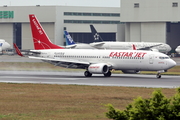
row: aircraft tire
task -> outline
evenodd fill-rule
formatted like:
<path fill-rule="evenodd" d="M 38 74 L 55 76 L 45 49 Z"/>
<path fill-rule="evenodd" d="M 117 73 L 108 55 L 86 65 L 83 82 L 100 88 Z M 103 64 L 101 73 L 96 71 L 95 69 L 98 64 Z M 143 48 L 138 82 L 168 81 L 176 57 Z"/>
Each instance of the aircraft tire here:
<path fill-rule="evenodd" d="M 85 77 L 91 77 L 92 75 L 93 74 L 88 71 L 85 71 L 84 73 Z"/>
<path fill-rule="evenodd" d="M 157 78 L 161 78 L 161 74 L 157 74 L 156 76 Z"/>
<path fill-rule="evenodd" d="M 111 76 L 111 72 L 109 71 L 103 75 L 106 77 L 110 77 Z"/>

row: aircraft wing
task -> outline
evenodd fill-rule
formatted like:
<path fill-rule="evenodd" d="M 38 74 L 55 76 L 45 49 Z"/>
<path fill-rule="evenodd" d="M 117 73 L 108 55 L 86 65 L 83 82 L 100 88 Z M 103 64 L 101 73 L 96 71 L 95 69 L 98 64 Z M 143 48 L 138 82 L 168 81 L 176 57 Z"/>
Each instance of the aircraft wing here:
<path fill-rule="evenodd" d="M 158 45 L 154 45 L 147 47 L 139 48 L 136 50 L 148 50 L 154 47 L 162 45 L 163 44 L 156 44 Z"/>
<path fill-rule="evenodd" d="M 68 68 L 83 68 L 83 69 L 89 66 L 90 64 L 90 62 L 86 62 L 78 60 L 71 59 L 71 60 L 60 59 L 46 58 L 39 57 L 29 56 L 29 58 L 42 60 L 49 63 L 53 64 L 57 66 L 60 66 Z"/>
<path fill-rule="evenodd" d="M 96 47 L 101 46 L 106 43 L 102 42 L 98 42 L 96 43 L 90 43 L 90 45 Z"/>
<path fill-rule="evenodd" d="M 74 45 L 68 45 L 64 47 L 66 48 L 74 48 L 78 45 L 76 44 L 72 44 Z"/>

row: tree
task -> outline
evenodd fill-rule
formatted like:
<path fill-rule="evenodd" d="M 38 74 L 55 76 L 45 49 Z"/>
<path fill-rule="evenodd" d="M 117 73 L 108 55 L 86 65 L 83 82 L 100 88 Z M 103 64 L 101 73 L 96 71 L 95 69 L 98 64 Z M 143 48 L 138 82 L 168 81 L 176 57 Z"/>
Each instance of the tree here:
<path fill-rule="evenodd" d="M 138 97 L 130 104 L 126 107 L 126 109 L 121 111 L 121 110 L 116 109 L 110 104 L 107 105 L 109 111 L 106 113 L 106 117 L 110 118 L 108 119 L 121 120 L 179 120 L 180 118 L 180 88 L 177 88 L 177 92 L 173 97 L 169 99 L 163 95 L 160 89 L 154 91 L 152 94 L 151 98 L 145 99 L 141 98 L 143 97 Z"/>

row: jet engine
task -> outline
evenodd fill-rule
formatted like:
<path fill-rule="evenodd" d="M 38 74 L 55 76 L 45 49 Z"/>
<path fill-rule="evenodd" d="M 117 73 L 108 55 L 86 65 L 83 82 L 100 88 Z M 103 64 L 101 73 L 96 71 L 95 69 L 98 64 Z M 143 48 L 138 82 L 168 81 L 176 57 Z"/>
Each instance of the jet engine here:
<path fill-rule="evenodd" d="M 102 63 L 100 64 L 93 64 L 88 67 L 88 71 L 91 73 L 98 74 L 104 74 L 108 73 L 109 69 L 109 68 L 106 64 Z"/>
<path fill-rule="evenodd" d="M 122 70 L 123 73 L 128 74 L 135 74 L 141 72 L 137 70 Z"/>

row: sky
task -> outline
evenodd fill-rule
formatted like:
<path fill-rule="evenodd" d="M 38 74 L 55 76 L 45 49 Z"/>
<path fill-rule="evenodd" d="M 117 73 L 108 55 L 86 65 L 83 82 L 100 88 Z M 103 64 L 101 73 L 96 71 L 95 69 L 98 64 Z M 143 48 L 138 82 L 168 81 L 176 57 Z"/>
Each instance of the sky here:
<path fill-rule="evenodd" d="M 55 6 L 53 5 L 71 6 L 87 6 L 104 7 L 120 7 L 120 0 L 0 0 L 0 6 L 6 5 L 9 6 L 31 6 L 40 5 L 44 6 L 44 5 L 48 6 L 51 5 Z"/>

